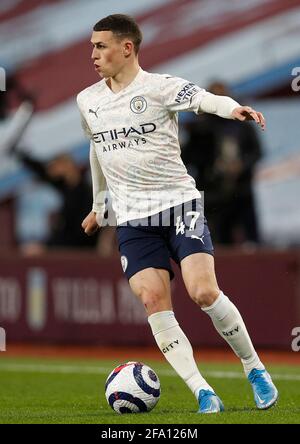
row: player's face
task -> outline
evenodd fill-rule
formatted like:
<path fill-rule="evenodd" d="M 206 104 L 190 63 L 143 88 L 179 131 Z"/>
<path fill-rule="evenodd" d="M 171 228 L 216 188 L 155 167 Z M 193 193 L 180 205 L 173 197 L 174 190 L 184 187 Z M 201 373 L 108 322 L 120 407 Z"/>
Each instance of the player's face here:
<path fill-rule="evenodd" d="M 111 31 L 93 31 L 91 42 L 93 46 L 93 49 L 91 57 L 94 63 L 95 69 L 99 74 L 102 77 L 106 78 L 110 77 L 114 77 L 122 68 L 126 60 L 124 53 L 124 42 L 117 39 Z"/>

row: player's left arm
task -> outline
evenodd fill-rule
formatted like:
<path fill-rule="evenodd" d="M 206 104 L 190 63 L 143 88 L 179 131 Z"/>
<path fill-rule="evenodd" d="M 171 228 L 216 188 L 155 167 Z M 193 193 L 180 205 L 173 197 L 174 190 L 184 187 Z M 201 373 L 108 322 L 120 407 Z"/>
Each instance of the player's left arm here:
<path fill-rule="evenodd" d="M 227 96 L 220 96 L 208 93 L 201 99 L 199 110 L 208 113 L 215 114 L 219 116 L 224 118 L 238 120 L 240 121 L 253 120 L 264 130 L 265 128 L 265 121 L 264 117 L 262 113 L 255 110 L 249 106 L 242 106 L 237 102 L 231 98 Z"/>
<path fill-rule="evenodd" d="M 197 114 L 203 112 L 217 115 L 222 118 L 240 120 L 238 121 L 253 120 L 263 129 L 265 128 L 265 120 L 263 115 L 255 110 L 248 106 L 241 106 L 238 102 L 227 96 L 221 96 L 210 93 L 204 89 L 184 79 L 165 75 L 161 75 L 161 79 L 160 90 L 162 99 L 165 106 L 170 112 L 175 113 L 182 111 L 192 111 Z"/>

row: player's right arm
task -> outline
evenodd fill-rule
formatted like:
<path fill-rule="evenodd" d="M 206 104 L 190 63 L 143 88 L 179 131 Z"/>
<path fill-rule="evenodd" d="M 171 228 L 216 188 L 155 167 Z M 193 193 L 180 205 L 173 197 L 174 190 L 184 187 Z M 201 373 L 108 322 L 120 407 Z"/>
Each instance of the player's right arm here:
<path fill-rule="evenodd" d="M 91 212 L 85 218 L 82 223 L 82 227 L 87 235 L 93 235 L 101 226 L 103 219 L 105 211 L 106 182 L 105 178 L 98 160 L 93 141 L 90 141 L 90 163 L 92 180 L 93 196 L 93 204 Z"/>
<path fill-rule="evenodd" d="M 92 210 L 84 220 L 82 223 L 82 226 L 86 234 L 91 235 L 95 233 L 100 226 L 101 226 L 105 211 L 106 184 L 106 180 L 103 173 L 98 159 L 93 141 L 91 139 L 90 146 L 90 163 L 92 180 L 93 196 L 93 203 Z"/>
<path fill-rule="evenodd" d="M 82 222 L 82 227 L 87 235 L 91 235 L 95 233 L 99 228 L 101 226 L 105 211 L 106 184 L 106 180 L 99 162 L 92 137 L 91 131 L 83 114 L 82 106 L 79 101 L 77 96 L 77 101 L 80 112 L 81 117 L 81 121 L 83 129 L 86 135 L 90 140 L 90 151 L 89 156 L 91 172 L 92 181 L 93 197 L 93 205 L 91 211 Z"/>

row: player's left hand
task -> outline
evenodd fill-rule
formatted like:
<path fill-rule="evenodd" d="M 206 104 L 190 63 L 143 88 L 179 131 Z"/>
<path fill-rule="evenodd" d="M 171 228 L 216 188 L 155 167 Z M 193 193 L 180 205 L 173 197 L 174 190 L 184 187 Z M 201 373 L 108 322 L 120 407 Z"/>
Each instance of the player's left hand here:
<path fill-rule="evenodd" d="M 237 120 L 243 121 L 250 120 L 254 120 L 264 131 L 265 127 L 265 120 L 263 114 L 254 110 L 254 109 L 248 106 L 242 106 L 235 108 L 232 113 L 232 117 Z"/>

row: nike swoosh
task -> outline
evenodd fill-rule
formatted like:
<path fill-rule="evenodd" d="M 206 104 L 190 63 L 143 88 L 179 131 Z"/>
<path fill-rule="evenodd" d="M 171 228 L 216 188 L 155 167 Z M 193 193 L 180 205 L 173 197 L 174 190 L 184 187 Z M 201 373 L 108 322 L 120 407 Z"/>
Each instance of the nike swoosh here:
<path fill-rule="evenodd" d="M 263 404 L 265 402 L 262 400 L 261 399 L 257 393 L 257 397 L 258 399 L 260 404 Z"/>

